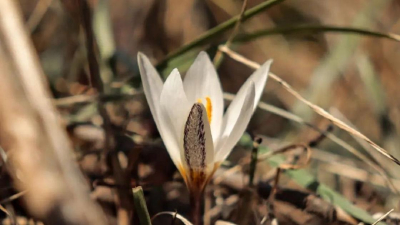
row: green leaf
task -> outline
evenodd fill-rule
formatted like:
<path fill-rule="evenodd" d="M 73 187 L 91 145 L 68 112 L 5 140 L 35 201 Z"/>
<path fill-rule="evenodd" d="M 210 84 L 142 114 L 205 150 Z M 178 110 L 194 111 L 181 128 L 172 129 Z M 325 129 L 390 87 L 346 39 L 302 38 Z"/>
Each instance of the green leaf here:
<path fill-rule="evenodd" d="M 366 223 L 372 223 L 376 221 L 369 213 L 362 209 L 357 207 L 344 197 L 340 194 L 333 190 L 329 187 L 325 185 L 318 182 L 319 181 L 304 169 L 300 169 L 298 170 L 286 170 L 285 173 L 293 180 L 300 185 L 308 189 L 309 190 L 313 191 L 319 195 L 325 200 L 339 207 L 352 216 Z"/>
<path fill-rule="evenodd" d="M 138 215 L 140 222 L 141 225 L 151 225 L 151 221 L 147 208 L 146 203 L 141 185 L 137 187 L 133 188 L 133 196 L 134 200 L 135 210 Z"/>

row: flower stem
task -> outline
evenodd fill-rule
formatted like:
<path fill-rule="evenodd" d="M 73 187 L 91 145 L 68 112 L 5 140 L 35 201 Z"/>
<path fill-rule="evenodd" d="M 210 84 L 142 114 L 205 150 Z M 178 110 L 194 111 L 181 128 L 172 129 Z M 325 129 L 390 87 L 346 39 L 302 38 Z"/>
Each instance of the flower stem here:
<path fill-rule="evenodd" d="M 202 207 L 204 192 L 190 192 L 190 196 L 191 214 L 191 218 L 193 225 L 203 225 L 202 214 Z"/>

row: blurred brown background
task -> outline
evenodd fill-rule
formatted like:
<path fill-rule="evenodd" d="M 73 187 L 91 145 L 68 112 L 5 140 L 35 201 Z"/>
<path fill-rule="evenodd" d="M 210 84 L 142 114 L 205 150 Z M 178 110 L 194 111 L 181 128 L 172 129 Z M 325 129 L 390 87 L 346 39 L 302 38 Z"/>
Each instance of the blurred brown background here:
<path fill-rule="evenodd" d="M 351 33 L 295 30 L 296 27 L 306 25 L 320 27 L 329 26 L 352 27 L 384 33 L 400 34 L 400 2 L 396 0 L 285 0 L 241 24 L 238 36 L 265 30 L 292 28 L 292 32 L 278 32 L 243 43 L 235 41 L 230 48 L 259 63 L 270 59 L 274 60 L 272 71 L 290 84 L 307 99 L 329 111 L 341 120 L 348 123 L 387 150 L 396 157 L 400 159 L 400 63 L 400 43 L 392 40 Z M 138 51 L 144 52 L 156 64 L 173 52 L 196 39 L 210 29 L 240 13 L 243 0 L 164 0 L 90 0 L 89 6 L 93 16 L 93 25 L 101 74 L 107 90 L 112 94 L 134 94 L 140 91 L 136 56 Z M 69 0 L 19 0 L 25 21 L 54 97 L 58 99 L 76 95 L 92 95 L 97 93 L 90 80 L 82 29 L 79 25 L 80 15 L 79 7 Z M 372 170 L 351 154 L 327 139 L 319 145 L 307 169 L 321 181 L 364 209 L 372 213 L 386 211 L 397 206 L 399 199 L 384 183 L 371 181 Z M 148 206 L 151 214 L 167 209 L 185 213 L 185 205 L 172 203 L 171 199 L 178 199 L 177 190 L 184 190 L 184 186 L 175 187 L 176 183 L 163 183 L 171 178 L 175 171 L 171 163 L 167 168 L 161 163 L 169 158 L 164 149 L 155 146 L 143 149 L 137 166 L 135 185 L 142 185 L 148 195 Z M 128 131 L 132 139 L 118 139 L 121 148 L 129 152 L 133 146 L 152 143 L 158 136 L 143 95 L 131 99 L 109 101 L 107 108 L 114 126 Z M 318 135 L 314 130 L 258 109 L 248 130 L 250 134 L 265 136 L 266 146 L 280 146 L 285 143 L 308 142 Z M 64 105 L 60 103 L 59 107 L 74 142 L 75 151 L 103 148 L 96 137 L 92 143 L 78 142 L 82 137 L 76 128 L 83 124 L 101 124 L 101 118 L 94 109 L 86 105 Z M 290 111 L 323 130 L 330 124 L 292 96 L 275 81 L 269 80 L 262 100 L 283 109 Z M 224 91 L 234 94 L 251 73 L 251 69 L 225 56 L 218 70 Z M 334 128 L 333 133 L 375 161 L 392 176 L 396 187 L 400 189 L 400 176 L 396 165 L 375 152 L 372 148 L 362 145 L 344 131 Z M 233 31 L 228 29 L 224 34 L 209 40 L 205 44 L 182 55 L 175 63 L 183 73 L 195 55 L 201 50 L 207 50 L 211 58 L 215 55 L 218 45 L 224 43 Z M 81 169 L 93 179 L 101 178 L 107 171 L 107 162 L 82 156 Z M 108 189 L 92 188 L 94 196 L 107 204 L 112 200 L 106 198 Z M 248 155 L 248 151 L 239 148 L 239 153 L 233 153 L 232 162 Z M 170 64 L 159 68 L 164 77 L 171 71 Z M 247 9 L 258 5 L 264 1 L 248 0 Z M 260 167 L 259 176 L 269 171 L 268 167 Z M 286 181 L 282 185 L 299 188 L 296 184 Z M 90 127 L 82 133 L 95 132 L 96 128 Z M 125 160 L 131 159 L 132 155 L 125 154 Z M 343 169 L 343 165 L 349 166 L 350 170 Z M 370 175 L 364 176 L 364 170 Z"/>

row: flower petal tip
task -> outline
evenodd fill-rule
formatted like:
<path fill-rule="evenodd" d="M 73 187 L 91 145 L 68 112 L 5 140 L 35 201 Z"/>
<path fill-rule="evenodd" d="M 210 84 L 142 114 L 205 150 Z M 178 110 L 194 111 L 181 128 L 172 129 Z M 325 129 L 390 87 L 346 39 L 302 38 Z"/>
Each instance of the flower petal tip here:
<path fill-rule="evenodd" d="M 175 84 L 176 86 L 178 81 L 180 87 L 182 85 L 183 88 L 182 79 L 182 78 L 180 74 L 178 69 L 176 68 L 174 69 L 173 69 L 167 78 L 164 84 L 164 88 L 167 85 Z"/>
<path fill-rule="evenodd" d="M 171 72 L 170 75 L 179 75 L 180 77 L 180 74 L 178 68 L 174 68 Z"/>
<path fill-rule="evenodd" d="M 138 59 L 140 57 L 146 56 L 143 54 L 145 53 L 143 53 L 139 51 L 137 54 Z"/>
<path fill-rule="evenodd" d="M 268 60 L 263 64 L 272 64 L 274 60 L 272 59 L 270 59 Z"/>
<path fill-rule="evenodd" d="M 147 56 L 141 52 L 138 52 L 137 57 L 137 62 L 140 70 L 144 72 L 146 68 L 152 68 L 153 66 Z"/>
<path fill-rule="evenodd" d="M 206 66 L 208 64 L 212 65 L 212 64 L 211 60 L 209 56 L 205 51 L 201 51 L 197 56 L 193 64 L 199 63 L 203 66 Z"/>
<path fill-rule="evenodd" d="M 149 63 L 149 60 L 147 56 L 143 53 L 142 52 L 138 52 L 137 55 L 137 60 L 139 65 L 146 63 L 143 61 L 148 61 Z"/>
<path fill-rule="evenodd" d="M 198 58 L 200 56 L 204 57 L 204 56 L 208 57 L 208 54 L 204 51 L 200 51 L 198 55 Z"/>
<path fill-rule="evenodd" d="M 269 71 L 270 67 L 273 62 L 273 59 L 270 59 L 268 60 L 264 63 L 261 65 L 260 69 Z"/>

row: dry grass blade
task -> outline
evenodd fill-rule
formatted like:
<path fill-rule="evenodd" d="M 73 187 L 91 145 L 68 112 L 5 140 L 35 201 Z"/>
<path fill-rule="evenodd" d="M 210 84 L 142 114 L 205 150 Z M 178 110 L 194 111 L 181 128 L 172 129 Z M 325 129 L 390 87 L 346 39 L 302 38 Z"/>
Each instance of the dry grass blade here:
<path fill-rule="evenodd" d="M 285 81 L 273 73 L 269 73 L 269 76 L 274 80 L 283 86 L 283 88 L 289 92 L 292 95 L 315 111 L 316 113 L 329 120 L 338 127 L 364 140 L 376 150 L 400 166 L 400 161 L 393 156 L 384 149 L 375 143 L 367 137 L 358 131 L 352 128 L 346 124 L 330 114 L 326 111 L 320 107 L 312 103 L 307 100 L 296 91 Z M 233 59 L 237 61 L 254 69 L 258 69 L 260 66 L 259 64 L 246 58 L 243 56 L 231 50 L 225 46 L 220 46 L 220 50 L 224 52 L 228 55 Z"/>
<path fill-rule="evenodd" d="M 333 107 L 333 108 L 330 109 L 331 114 L 332 114 L 349 125 L 350 126 L 356 129 L 358 128 L 342 114 L 338 109 Z M 365 149 L 365 151 L 369 153 L 370 149 L 371 151 L 371 146 L 366 143 L 365 142 L 365 141 L 353 135 L 351 135 L 356 142 L 363 148 Z M 370 157 L 374 159 L 378 165 L 379 163 L 383 169 L 385 165 L 384 166 L 386 159 L 384 162 L 380 157 L 379 153 L 375 152 L 371 152 Z"/>
<path fill-rule="evenodd" d="M 6 214 L 6 215 L 10 217 L 11 216 L 9 212 L 8 212 L 6 208 L 4 208 L 1 204 L 0 206 L 0 210 Z"/>
<path fill-rule="evenodd" d="M 375 225 L 387 217 L 390 213 L 394 211 L 394 209 L 392 209 L 389 211 L 378 219 L 378 220 L 373 223 L 372 225 Z"/>
<path fill-rule="evenodd" d="M 86 103 L 94 101 L 98 98 L 98 95 L 73 95 L 75 96 L 71 96 L 53 100 L 55 105 L 58 106 L 67 106 L 75 104 L 84 103 Z"/>
<path fill-rule="evenodd" d="M 230 222 L 219 220 L 217 221 L 216 221 L 215 225 L 237 225 L 235 224 Z"/>
<path fill-rule="evenodd" d="M 340 146 L 345 149 L 358 158 L 363 161 L 369 166 L 378 172 L 385 180 L 389 187 L 393 192 L 397 194 L 399 193 L 396 187 L 393 183 L 386 171 L 374 162 L 347 143 L 332 133 L 323 131 L 317 127 L 312 124 L 305 121 L 300 117 L 292 113 L 260 101 L 258 105 L 259 108 L 272 113 L 280 116 L 289 120 L 294 121 L 301 124 L 306 126 L 324 135 L 329 139 Z M 224 98 L 231 101 L 234 99 L 235 95 L 227 93 L 224 93 Z"/>
<path fill-rule="evenodd" d="M 17 199 L 26 194 L 27 191 L 24 191 L 17 193 L 0 201 L 0 205 L 10 202 Z"/>
<path fill-rule="evenodd" d="M 333 162 L 330 160 L 324 160 L 318 156 L 314 157 L 315 153 L 313 156 L 313 160 L 318 160 L 318 170 L 325 171 L 329 173 L 348 178 L 352 180 L 361 182 L 368 183 L 378 186 L 387 187 L 387 181 L 381 176 L 368 170 L 363 167 L 362 168 L 342 163 L 336 160 Z M 400 180 L 396 179 L 391 179 L 391 181 L 395 187 L 400 187 Z"/>
<path fill-rule="evenodd" d="M 144 93 L 141 91 L 140 91 L 130 94 L 107 94 L 83 95 L 76 95 L 55 99 L 53 100 L 54 104 L 58 107 L 69 106 L 76 104 L 86 104 L 96 102 L 106 102 L 110 101 L 127 100 L 142 96 Z"/>
<path fill-rule="evenodd" d="M 170 215 L 174 218 L 176 218 L 180 220 L 183 224 L 188 225 L 194 225 L 191 222 L 181 215 L 175 212 L 160 212 L 153 216 L 151 220 L 153 221 L 156 218 L 161 215 Z"/>
<path fill-rule="evenodd" d="M 244 0 L 242 6 L 241 11 L 239 15 L 239 19 L 238 19 L 233 31 L 232 32 L 225 44 L 225 46 L 229 48 L 234 38 L 238 32 L 242 21 L 243 20 L 245 11 L 246 11 L 248 0 Z M 222 60 L 223 55 L 222 54 L 223 52 L 219 50 L 215 56 L 213 61 L 214 65 L 218 65 Z"/>
<path fill-rule="evenodd" d="M 285 164 L 283 164 L 279 165 L 279 168 L 284 169 L 298 169 L 303 168 L 308 165 L 309 161 L 310 162 L 312 151 L 310 147 L 308 145 L 299 143 L 301 144 L 295 144 L 289 145 L 277 150 L 271 151 L 262 155 L 258 157 L 258 161 L 262 161 L 265 160 L 274 155 L 283 153 L 289 151 L 299 148 L 303 148 L 306 152 L 306 159 L 304 163 L 299 165 Z"/>
<path fill-rule="evenodd" d="M 40 22 L 43 18 L 45 14 L 50 6 L 53 0 L 42 0 L 38 1 L 33 11 L 26 24 L 30 31 L 32 32 L 36 29 Z"/>

